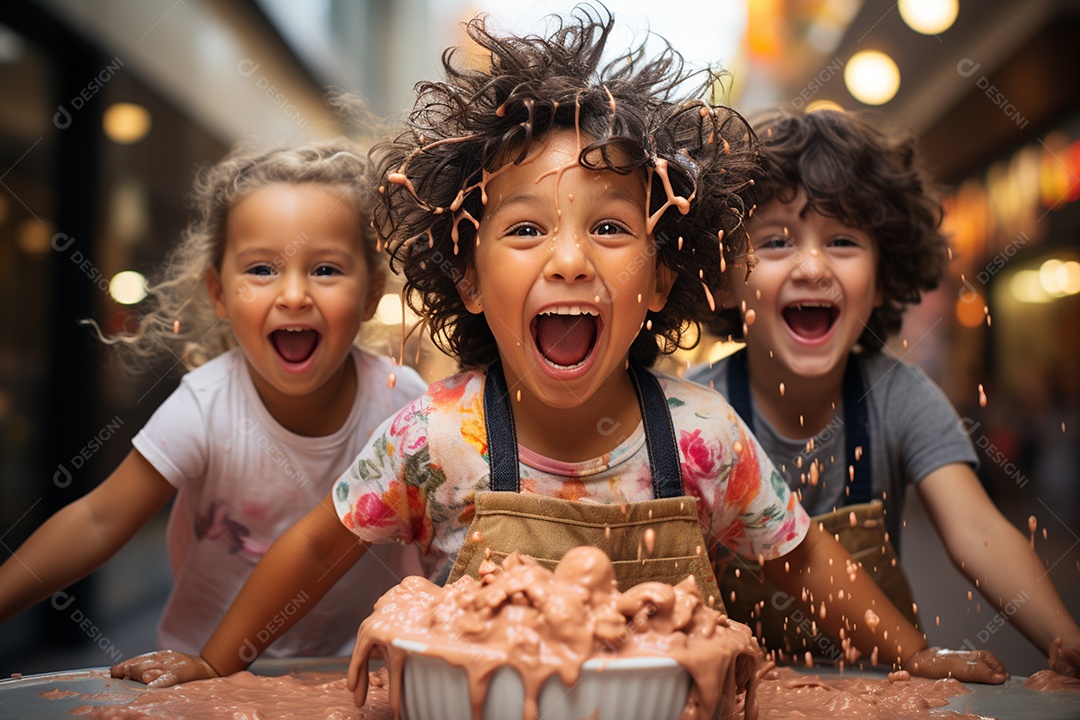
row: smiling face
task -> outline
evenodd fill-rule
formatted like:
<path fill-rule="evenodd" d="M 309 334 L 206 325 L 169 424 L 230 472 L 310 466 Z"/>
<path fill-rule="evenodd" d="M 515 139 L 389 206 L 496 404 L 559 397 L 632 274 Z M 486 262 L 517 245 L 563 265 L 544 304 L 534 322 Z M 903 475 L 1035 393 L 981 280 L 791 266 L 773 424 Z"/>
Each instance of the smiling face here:
<path fill-rule="evenodd" d="M 864 231 L 847 226 L 842 221 L 818 214 L 808 206 L 805 194 L 801 191 L 788 203 L 775 198 L 757 208 L 747 227 L 758 262 L 746 283 L 735 280 L 735 299 L 754 311 L 755 317 L 748 330 L 748 337 L 754 373 L 775 371 L 779 376 L 774 380 L 791 382 L 792 376 L 809 379 L 823 377 L 840 367 L 864 330 L 874 308 L 883 301 L 876 283 L 878 253 L 875 241 Z M 772 352 L 772 361 L 764 362 Z"/>
<path fill-rule="evenodd" d="M 372 284 L 362 245 L 361 220 L 349 197 L 333 187 L 313 184 L 272 184 L 251 192 L 234 205 L 228 213 L 224 252 L 219 268 L 208 272 L 208 287 L 219 317 L 230 320 L 233 333 L 248 362 L 256 388 L 269 409 L 288 407 L 289 400 L 323 392 L 332 398 L 350 383 L 351 366 L 344 363 L 361 323 L 372 315 L 381 288 Z"/>
<path fill-rule="evenodd" d="M 462 296 L 470 312 L 483 313 L 495 337 L 510 391 L 521 390 L 524 405 L 531 401 L 553 408 L 577 408 L 590 401 L 616 398 L 630 386 L 625 368 L 630 347 L 650 311 L 662 310 L 667 296 L 658 272 L 653 238 L 646 232 L 645 189 L 641 176 L 586 170 L 577 164 L 578 147 L 573 131 L 555 131 L 524 165 L 502 167 L 487 183 L 488 199 L 478 233 L 478 246 L 462 286 Z M 637 405 L 631 391 L 629 401 Z"/>

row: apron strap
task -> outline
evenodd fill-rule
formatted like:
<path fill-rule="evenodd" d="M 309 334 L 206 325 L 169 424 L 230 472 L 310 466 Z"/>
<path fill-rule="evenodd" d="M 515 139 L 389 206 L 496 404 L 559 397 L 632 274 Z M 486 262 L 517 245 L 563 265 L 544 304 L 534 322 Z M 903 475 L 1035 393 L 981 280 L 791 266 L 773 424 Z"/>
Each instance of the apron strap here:
<path fill-rule="evenodd" d="M 854 475 L 851 480 L 850 493 L 846 496 L 844 505 L 870 502 L 872 490 L 870 452 L 871 447 L 869 430 L 868 395 L 864 390 L 862 376 L 856 356 L 853 352 L 848 358 L 843 384 L 844 419 L 845 425 L 845 454 L 854 470 Z"/>
<path fill-rule="evenodd" d="M 517 492 L 519 488 L 519 474 L 516 432 L 505 379 L 500 363 L 496 363 L 488 370 L 484 386 L 484 407 L 490 474 L 490 486 L 493 491 Z"/>
<path fill-rule="evenodd" d="M 872 493 L 868 401 L 856 355 L 852 352 L 848 358 L 842 386 L 844 412 L 845 456 L 854 472 L 849 491 L 844 498 L 843 506 L 869 502 Z M 754 433 L 753 409 L 751 401 L 747 350 L 741 349 L 728 358 L 727 399 L 749 430 Z M 860 459 L 856 459 L 856 448 L 861 448 Z"/>
<path fill-rule="evenodd" d="M 638 399 L 642 415 L 655 498 L 679 497 L 684 496 L 679 455 L 673 426 L 665 397 L 657 379 L 647 370 L 631 364 L 630 374 Z M 520 487 L 516 433 L 506 382 L 499 362 L 488 369 L 484 386 L 484 406 L 491 491 L 518 492 Z"/>
<path fill-rule="evenodd" d="M 747 351 L 742 349 L 732 354 L 728 359 L 727 390 L 726 395 L 728 401 L 750 431 L 754 433 L 754 423 L 750 389 Z"/>
<path fill-rule="evenodd" d="M 675 433 L 666 399 L 656 377 L 648 371 L 632 363 L 629 367 L 631 379 L 636 390 L 643 422 L 655 499 L 679 497 L 684 495 L 680 462 Z"/>

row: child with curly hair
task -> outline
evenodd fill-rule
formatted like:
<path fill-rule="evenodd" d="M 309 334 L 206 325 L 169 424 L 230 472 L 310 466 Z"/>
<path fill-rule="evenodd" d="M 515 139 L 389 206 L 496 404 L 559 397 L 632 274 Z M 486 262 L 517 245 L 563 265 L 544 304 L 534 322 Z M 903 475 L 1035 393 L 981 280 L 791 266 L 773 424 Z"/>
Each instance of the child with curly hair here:
<path fill-rule="evenodd" d="M 428 577 L 439 584 L 476 572 L 482 561 L 520 551 L 551 567 L 571 546 L 596 545 L 612 556 L 621 589 L 649 579 L 676 582 L 692 574 L 706 599 L 722 607 L 709 559 L 721 543 L 758 560 L 792 593 L 832 599 L 826 625 L 850 633 L 853 651 L 901 664 L 919 674 L 1001 682 L 1005 674 L 990 653 L 953 654 L 926 648 L 925 640 L 860 573 L 829 572 L 849 560 L 832 537 L 809 525 L 807 516 L 726 401 L 711 390 L 648 370 L 660 353 L 689 343 L 687 329 L 709 316 L 710 288 L 719 287 L 722 243 L 735 253 L 744 244 L 740 197 L 754 171 L 751 132 L 738 115 L 700 100 L 672 99 L 688 76 L 673 49 L 648 61 L 640 48 L 601 67 L 600 60 L 614 23 L 583 8 L 545 36 L 498 36 L 479 18 L 467 24 L 470 37 L 490 55 L 483 69 L 457 68 L 452 53 L 444 55 L 445 81 L 423 83 L 405 133 L 372 149 L 381 197 L 374 221 L 406 278 L 406 289 L 439 344 L 457 357 L 465 371 L 440 382 L 381 426 L 323 503 L 276 542 L 199 658 L 157 654 L 120 663 L 113 673 L 163 684 L 242 670 L 258 630 L 300 591 L 316 598 L 372 544 L 397 541 L 418 543 Z M 874 603 L 880 617 L 876 635 L 861 619 Z M 354 655 L 349 682 L 356 689 L 360 664 Z"/>
<path fill-rule="evenodd" d="M 154 304 L 135 332 L 110 339 L 130 368 L 144 367 L 157 357 L 182 358 L 190 371 L 133 440 L 134 447 L 112 474 L 94 490 L 54 514 L 0 568 L 0 621 L 65 587 L 107 561 L 175 495 L 166 537 L 175 582 L 158 626 L 158 645 L 196 653 L 205 643 L 255 565 L 274 540 L 320 500 L 381 420 L 420 394 L 426 386 L 416 373 L 354 345 L 362 323 L 371 317 L 384 287 L 385 263 L 380 263 L 370 222 L 373 195 L 362 181 L 367 161 L 352 143 L 343 139 L 287 148 L 240 147 L 199 177 L 192 197 L 198 215 L 167 263 L 162 281 L 149 292 Z M 348 652 L 355 638 L 354 628 L 384 591 L 420 569 L 415 548 L 387 545 L 348 572 L 338 587 L 289 632 L 266 631 L 272 656 L 329 655 Z"/>
<path fill-rule="evenodd" d="M 833 111 L 775 115 L 757 125 L 764 176 L 745 195 L 756 207 L 747 226 L 756 263 L 745 283 L 735 279 L 730 301 L 711 326 L 716 334 L 744 340 L 747 348 L 715 364 L 692 369 L 688 378 L 725 393 L 809 512 L 841 535 L 857 524 L 888 528 L 868 547 L 864 563 L 896 605 L 913 616 L 911 592 L 900 568 L 894 565 L 890 540 L 898 543 L 906 489 L 914 485 L 954 563 L 1050 660 L 1051 667 L 1064 674 L 1080 675 L 1080 632 L 1027 540 L 995 507 L 972 470 L 978 459 L 954 409 L 937 386 L 921 370 L 881 351 L 886 339 L 899 331 L 905 309 L 942 280 L 948 258 L 947 241 L 938 228 L 943 212 L 917 163 L 914 140 L 905 134 L 889 135 L 869 116 Z M 766 593 L 729 573 L 724 585 L 739 598 L 732 615 L 745 619 Z M 1022 592 L 1031 597 L 1010 613 L 1003 606 Z M 795 650 L 814 646 L 814 638 L 804 635 Z"/>

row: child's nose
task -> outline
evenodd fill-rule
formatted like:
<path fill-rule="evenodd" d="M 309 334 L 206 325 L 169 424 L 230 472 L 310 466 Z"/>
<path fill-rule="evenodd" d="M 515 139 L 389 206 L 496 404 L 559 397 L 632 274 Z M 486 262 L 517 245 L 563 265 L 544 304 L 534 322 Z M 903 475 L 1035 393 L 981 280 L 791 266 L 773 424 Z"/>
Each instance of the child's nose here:
<path fill-rule="evenodd" d="M 280 306 L 288 308 L 300 308 L 305 307 L 311 303 L 308 291 L 308 278 L 304 273 L 294 272 L 286 272 L 283 276 L 277 301 Z"/>
<path fill-rule="evenodd" d="M 817 247 L 812 247 L 797 254 L 794 259 L 795 265 L 792 276 L 797 279 L 804 279 L 818 282 L 831 280 L 831 271 L 827 256 Z"/>
<path fill-rule="evenodd" d="M 579 235 L 574 230 L 557 230 L 551 241 L 551 249 L 546 268 L 546 274 L 549 279 L 569 281 L 589 281 L 595 272 L 585 244 L 579 239 Z"/>

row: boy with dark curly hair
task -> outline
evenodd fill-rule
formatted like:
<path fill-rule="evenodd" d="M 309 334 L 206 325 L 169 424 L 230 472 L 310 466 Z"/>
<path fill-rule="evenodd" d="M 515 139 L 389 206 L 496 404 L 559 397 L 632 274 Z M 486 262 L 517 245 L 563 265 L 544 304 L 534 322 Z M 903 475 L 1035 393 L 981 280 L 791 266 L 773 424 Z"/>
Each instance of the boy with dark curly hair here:
<path fill-rule="evenodd" d="M 905 490 L 914 485 L 955 564 L 998 609 L 1022 592 L 1031 596 L 1009 617 L 1032 642 L 1049 655 L 1052 669 L 1072 675 L 1080 673 L 1080 632 L 1027 540 L 997 511 L 973 472 L 977 456 L 956 413 L 941 391 L 921 370 L 881 351 L 887 338 L 900 330 L 904 310 L 941 281 L 948 258 L 947 241 L 939 229 L 942 210 L 916 162 L 914 139 L 881 131 L 870 116 L 832 111 L 776 115 L 757 125 L 764 176 L 747 192 L 747 203 L 755 206 L 747 228 L 756 262 L 746 281 L 731 279 L 732 293 L 710 328 L 717 334 L 746 341 L 746 349 L 709 367 L 694 368 L 687 377 L 724 393 L 751 428 L 808 511 L 834 532 L 866 538 L 874 527 L 888 529 L 873 542 L 848 547 L 874 575 L 895 604 L 914 620 L 911 594 L 901 570 L 895 566 L 889 538 L 898 543 Z M 728 572 L 724 596 L 738 585 L 733 615 L 750 614 L 762 591 L 754 592 L 743 569 L 741 583 Z M 816 646 L 812 633 L 793 639 L 790 626 L 786 637 L 796 651 Z M 774 627 L 770 640 L 783 646 Z"/>
<path fill-rule="evenodd" d="M 848 636 L 849 655 L 902 666 L 919 675 L 1001 683 L 1005 671 L 989 652 L 954 654 L 933 649 L 862 573 L 829 572 L 852 562 L 832 536 L 810 525 L 806 514 L 723 397 L 697 385 L 647 369 L 659 354 L 696 339 L 689 326 L 709 317 L 710 288 L 719 287 L 723 250 L 733 257 L 745 247 L 740 197 L 755 171 L 751 130 L 737 114 L 699 99 L 672 99 L 689 76 L 673 49 L 647 61 L 640 50 L 600 65 L 613 22 L 584 6 L 547 35 L 502 36 L 491 33 L 481 17 L 466 26 L 471 38 L 489 54 L 490 63 L 479 69 L 457 67 L 452 52 L 444 56 L 445 80 L 421 84 L 405 133 L 373 150 L 381 203 L 374 224 L 406 279 L 405 290 L 440 345 L 456 356 L 465 371 L 433 384 L 427 393 L 381 426 L 321 506 L 277 542 L 194 664 L 138 659 L 114 669 L 114 673 L 168 681 L 241 669 L 261 649 L 250 640 L 301 589 L 314 600 L 373 543 L 417 543 L 429 580 L 443 584 L 517 551 L 552 567 L 572 546 L 596 545 L 611 555 L 621 589 L 652 579 L 674 583 L 693 576 L 703 602 L 723 607 L 710 562 L 720 544 L 764 564 L 768 574 L 791 593 L 831 599 L 826 627 Z M 352 663 L 350 685 L 356 687 L 358 662 Z"/>

